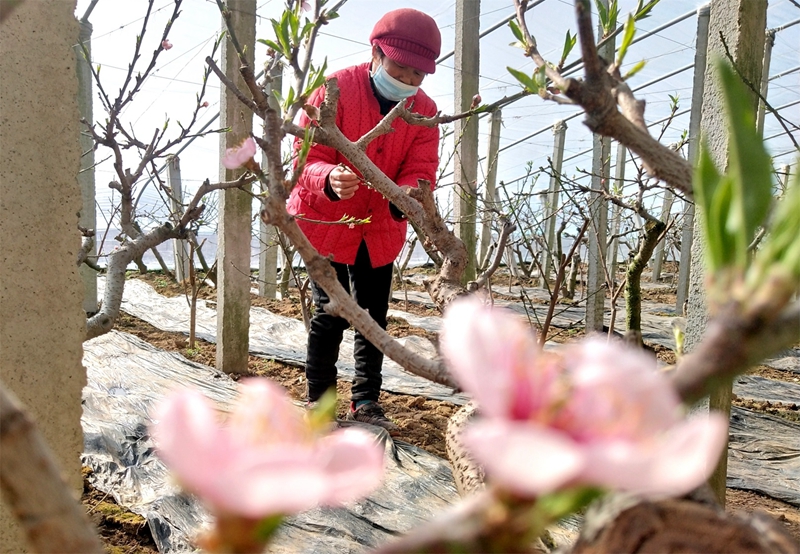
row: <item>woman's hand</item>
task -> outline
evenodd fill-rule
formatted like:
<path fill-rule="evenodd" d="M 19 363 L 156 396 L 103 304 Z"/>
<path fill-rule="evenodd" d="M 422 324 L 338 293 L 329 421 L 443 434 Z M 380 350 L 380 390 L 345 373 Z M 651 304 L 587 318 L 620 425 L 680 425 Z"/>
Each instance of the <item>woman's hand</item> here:
<path fill-rule="evenodd" d="M 346 200 L 353 197 L 359 186 L 360 180 L 358 176 L 346 167 L 342 166 L 338 166 L 330 172 L 328 177 L 331 188 L 341 200 Z"/>

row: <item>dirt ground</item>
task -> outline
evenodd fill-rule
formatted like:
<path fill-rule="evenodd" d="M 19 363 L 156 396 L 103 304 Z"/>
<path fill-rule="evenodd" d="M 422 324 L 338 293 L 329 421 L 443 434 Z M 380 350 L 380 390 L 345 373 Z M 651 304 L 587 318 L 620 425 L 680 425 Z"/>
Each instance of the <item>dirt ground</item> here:
<path fill-rule="evenodd" d="M 399 439 L 415 445 L 441 457 L 446 457 L 444 434 L 448 418 L 459 408 L 450 403 L 416 397 L 383 392 L 380 400 L 387 413 L 401 428 Z M 114 553 L 153 553 L 157 551 L 144 519 L 115 505 L 113 499 L 95 490 L 85 481 L 83 502 L 99 530 L 108 551 Z M 215 345 L 200 340 L 190 351 L 186 335 L 161 331 L 139 319 L 123 313 L 116 326 L 117 330 L 133 334 L 159 348 L 180 353 L 194 361 L 212 366 L 215 364 Z M 765 511 L 782 523 L 790 534 L 800 542 L 800 510 L 786 503 L 751 492 L 727 489 L 727 510 L 749 513 L 758 510 Z M 269 377 L 285 387 L 293 399 L 303 399 L 304 387 L 302 369 L 282 363 L 251 356 L 249 362 L 250 375 Z M 302 319 L 299 299 L 294 297 L 280 301 L 268 301 L 253 295 L 253 304 L 264 307 L 277 314 Z M 735 404 L 785 417 L 798 422 L 798 406 L 775 405 L 734 400 Z M 402 320 L 390 318 L 388 332 L 394 336 L 403 336 L 414 333 L 436 340 L 436 335 L 409 326 Z M 163 294 L 170 296 L 184 293 L 182 289 L 156 274 L 149 274 L 142 277 Z M 436 315 L 435 310 L 408 303 L 396 302 L 390 307 L 422 315 Z M 340 382 L 338 386 L 339 398 L 338 411 L 341 418 L 346 413 L 350 384 Z M 791 380 L 794 376 L 788 372 L 776 371 L 762 366 L 753 372 L 775 379 Z M 674 354 L 665 348 L 655 353 L 667 363 L 674 362 Z M 659 292 L 649 301 L 670 302 L 669 292 Z M 213 290 L 205 289 L 199 296 L 213 298 Z"/>

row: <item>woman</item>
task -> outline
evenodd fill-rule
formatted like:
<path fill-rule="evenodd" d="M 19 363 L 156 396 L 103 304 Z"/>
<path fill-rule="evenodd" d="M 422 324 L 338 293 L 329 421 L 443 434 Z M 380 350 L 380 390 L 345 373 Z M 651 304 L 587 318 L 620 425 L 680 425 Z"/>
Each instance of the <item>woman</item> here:
<path fill-rule="evenodd" d="M 305 217 L 297 223 L 322 256 L 330 256 L 339 281 L 384 330 L 392 279 L 392 267 L 404 244 L 407 226 L 404 216 L 380 194 L 362 182 L 356 169 L 341 154 L 329 147 L 314 144 L 310 151 L 304 171 L 292 193 L 287 206 L 290 213 Z M 435 61 L 440 52 L 441 36 L 435 21 L 428 15 L 414 9 L 399 9 L 387 13 L 377 22 L 370 36 L 372 49 L 370 62 L 346 68 L 331 75 L 337 79 L 340 92 L 336 123 L 348 140 L 355 141 L 369 131 L 401 100 L 412 106 L 413 111 L 429 117 L 436 114 L 436 105 L 419 87 L 427 75 L 435 72 Z M 400 187 L 416 187 L 418 178 L 434 182 L 438 162 L 439 129 L 409 125 L 398 119 L 393 122 L 393 132 L 376 138 L 366 149 L 367 156 Z M 312 295 L 316 310 L 310 325 L 306 357 L 307 401 L 311 406 L 330 388 L 336 386 L 336 364 L 344 331 L 350 323 L 325 312 L 328 295 L 317 283 L 311 282 Z M 386 416 L 378 403 L 382 379 L 383 354 L 356 330 L 354 347 L 355 369 L 348 419 L 379 425 L 394 434 L 399 430 Z M 345 216 L 370 220 L 363 225 L 330 224 L 341 220 Z M 312 93 L 309 103 L 319 107 L 326 93 L 323 87 Z M 299 124 L 308 125 L 309 119 L 303 114 Z"/>

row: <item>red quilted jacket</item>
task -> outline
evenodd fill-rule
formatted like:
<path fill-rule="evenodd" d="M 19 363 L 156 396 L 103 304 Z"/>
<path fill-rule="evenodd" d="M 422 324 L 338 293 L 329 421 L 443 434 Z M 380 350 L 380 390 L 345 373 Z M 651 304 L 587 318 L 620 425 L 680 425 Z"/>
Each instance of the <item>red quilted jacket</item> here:
<path fill-rule="evenodd" d="M 310 219 L 329 222 L 338 221 L 345 215 L 361 219 L 371 217 L 371 223 L 356 226 L 321 224 L 298 220 L 298 224 L 317 250 L 324 256 L 332 254 L 335 262 L 353 265 L 362 239 L 366 242 L 373 268 L 394 263 L 401 250 L 406 237 L 407 222 L 396 220 L 390 213 L 388 200 L 370 187 L 362 184 L 351 199 L 332 201 L 324 192 L 327 175 L 340 163 L 353 167 L 341 154 L 329 147 L 315 144 L 310 151 L 305 169 L 290 197 L 287 207 L 289 213 Z M 391 179 L 398 185 L 417 186 L 417 179 L 428 179 L 433 185 L 438 164 L 439 129 L 412 126 L 398 119 L 393 122 L 393 132 L 379 137 L 369 144 L 366 151 L 369 158 Z M 369 62 L 339 71 L 330 76 L 337 78 L 341 94 L 338 107 L 337 125 L 349 140 L 355 141 L 375 126 L 383 117 L 369 80 Z M 431 117 L 437 112 L 435 102 L 421 91 L 409 99 L 414 102 L 413 111 Z M 324 97 L 324 86 L 312 93 L 309 103 L 319 107 Z M 310 120 L 303 113 L 299 125 L 306 126 Z"/>

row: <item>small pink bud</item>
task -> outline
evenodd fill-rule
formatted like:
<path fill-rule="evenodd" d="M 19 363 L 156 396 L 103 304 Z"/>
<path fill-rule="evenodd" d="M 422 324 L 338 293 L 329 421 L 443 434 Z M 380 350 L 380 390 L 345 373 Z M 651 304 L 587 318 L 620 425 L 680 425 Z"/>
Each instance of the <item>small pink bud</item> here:
<path fill-rule="evenodd" d="M 473 109 L 477 107 L 481 104 L 482 99 L 480 94 L 475 94 L 477 95 L 474 95 L 469 109 Z"/>
<path fill-rule="evenodd" d="M 166 50 L 168 50 L 172 48 L 173 46 L 171 42 L 169 40 L 165 39 L 166 40 L 163 40 L 161 44 L 163 49 Z"/>
<path fill-rule="evenodd" d="M 201 107 L 206 108 L 209 106 L 209 102 L 208 101 L 204 101 L 201 105 Z"/>

